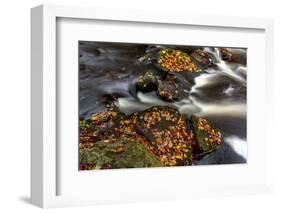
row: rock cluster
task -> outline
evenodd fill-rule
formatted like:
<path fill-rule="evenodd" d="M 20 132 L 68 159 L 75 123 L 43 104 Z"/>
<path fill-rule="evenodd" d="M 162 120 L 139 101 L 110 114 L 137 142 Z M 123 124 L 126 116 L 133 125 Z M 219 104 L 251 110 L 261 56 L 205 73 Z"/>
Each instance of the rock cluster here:
<path fill-rule="evenodd" d="M 156 94 L 163 100 L 169 102 L 178 101 L 182 99 L 183 89 L 179 84 L 180 78 L 177 74 L 190 73 L 197 73 L 202 71 L 206 67 L 214 65 L 214 59 L 210 54 L 199 48 L 191 50 L 190 53 L 183 52 L 183 51 L 170 48 L 164 48 L 159 50 L 156 54 L 156 59 L 153 64 L 158 68 L 158 72 L 152 71 L 147 71 L 139 76 L 136 82 L 136 89 L 145 93 L 147 92 L 156 91 Z"/>
<path fill-rule="evenodd" d="M 141 75 L 140 75 L 136 83 L 136 89 L 145 93 L 147 92 L 156 91 L 156 94 L 163 100 L 169 102 L 176 101 L 180 99 L 180 88 L 177 82 L 177 80 L 176 76 L 170 75 L 166 75 L 166 74 L 162 77 L 150 71 L 148 71 Z"/>
<path fill-rule="evenodd" d="M 134 113 L 130 115 L 126 115 L 117 111 L 116 108 L 111 108 L 104 112 L 94 114 L 90 120 L 80 120 L 80 170 L 96 169 L 119 168 L 150 167 L 192 165 L 192 161 L 198 154 L 202 154 L 213 150 L 221 144 L 221 134 L 211 126 L 206 119 L 196 117 L 192 116 L 187 122 L 191 122 L 188 125 L 194 129 L 188 130 L 186 121 L 180 113 L 176 109 L 166 106 L 155 106 L 143 111 Z"/>

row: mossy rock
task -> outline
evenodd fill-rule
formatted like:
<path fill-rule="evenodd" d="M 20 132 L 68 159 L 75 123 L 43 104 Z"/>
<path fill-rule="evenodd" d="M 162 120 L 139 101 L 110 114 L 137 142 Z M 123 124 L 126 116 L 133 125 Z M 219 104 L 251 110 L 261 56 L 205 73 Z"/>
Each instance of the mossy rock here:
<path fill-rule="evenodd" d="M 193 152 L 198 155 L 203 155 L 208 153 L 216 149 L 221 143 L 221 135 L 220 131 L 214 128 L 206 119 L 198 117 L 192 115 L 190 119 L 191 128 L 192 128 L 194 133 L 195 139 L 195 143 L 193 148 Z"/>
<path fill-rule="evenodd" d="M 164 48 L 159 51 L 157 55 L 157 59 L 155 63 L 156 67 L 157 67 L 162 70 L 170 73 L 189 72 L 196 72 L 200 71 L 197 66 L 193 61 L 191 57 L 186 53 L 180 50 L 178 50 L 170 48 Z"/>
<path fill-rule="evenodd" d="M 160 131 L 167 129 L 171 126 L 176 126 L 179 119 L 180 119 L 181 115 L 177 109 L 171 107 L 165 106 L 155 106 L 138 113 L 137 116 L 136 127 L 139 133 L 144 136 L 148 140 L 151 142 L 155 139 L 154 137 L 153 130 Z"/>
<path fill-rule="evenodd" d="M 110 139 L 97 142 L 90 148 L 82 150 L 80 150 L 80 168 L 83 168 L 83 165 L 92 165 L 92 167 L 87 167 L 85 168 L 100 169 L 107 169 L 130 168 L 157 167 L 163 166 L 163 164 L 154 156 L 141 144 L 131 139 L 125 138 L 120 138 L 118 139 Z"/>
<path fill-rule="evenodd" d="M 136 121 L 136 131 L 144 140 L 141 141 L 147 148 L 149 150 L 166 166 L 170 166 L 191 165 L 192 161 L 192 148 L 193 138 L 191 133 L 187 130 L 185 122 L 182 116 L 177 109 L 171 107 L 165 106 L 156 106 L 148 109 L 139 113 L 138 113 Z"/>
<path fill-rule="evenodd" d="M 149 71 L 146 72 L 140 76 L 139 77 L 136 83 L 136 88 L 141 91 L 144 92 L 149 92 L 157 89 L 158 83 L 157 77 L 156 76 L 153 72 Z"/>

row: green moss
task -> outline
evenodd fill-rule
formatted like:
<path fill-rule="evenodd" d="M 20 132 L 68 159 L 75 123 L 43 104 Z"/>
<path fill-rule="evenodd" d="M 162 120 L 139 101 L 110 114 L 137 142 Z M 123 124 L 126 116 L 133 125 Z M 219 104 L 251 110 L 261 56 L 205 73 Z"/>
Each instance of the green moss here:
<path fill-rule="evenodd" d="M 85 164 L 94 164 L 94 169 L 107 168 L 131 168 L 154 167 L 159 167 L 163 166 L 161 162 L 148 151 L 143 145 L 132 140 L 127 138 L 120 138 L 115 141 L 111 141 L 107 140 L 100 141 L 94 144 L 92 148 L 85 149 L 80 151 L 80 163 Z"/>
<path fill-rule="evenodd" d="M 204 153 L 209 152 L 217 148 L 219 144 L 213 143 L 209 143 L 211 142 L 204 140 L 207 138 L 209 139 L 210 134 L 206 131 L 202 130 L 198 128 L 198 124 L 199 118 L 195 116 L 192 115 L 190 121 L 191 119 L 191 125 L 194 132 L 195 138 L 195 142 L 196 142 L 195 146 L 194 151 L 198 153 Z M 217 132 L 219 131 L 212 127 L 213 130 Z"/>
<path fill-rule="evenodd" d="M 80 128 L 83 129 L 87 129 L 91 127 L 91 124 L 89 120 L 80 120 L 80 124 L 79 122 L 80 126 Z"/>
<path fill-rule="evenodd" d="M 113 116 L 112 120 L 115 122 L 120 122 L 122 120 L 128 119 L 127 118 L 126 114 L 122 113 L 118 111 L 116 115 L 114 116 Z"/>
<path fill-rule="evenodd" d="M 158 52 L 159 56 L 166 56 L 167 54 L 171 54 L 174 50 L 170 48 L 165 48 L 163 49 L 162 49 Z"/>

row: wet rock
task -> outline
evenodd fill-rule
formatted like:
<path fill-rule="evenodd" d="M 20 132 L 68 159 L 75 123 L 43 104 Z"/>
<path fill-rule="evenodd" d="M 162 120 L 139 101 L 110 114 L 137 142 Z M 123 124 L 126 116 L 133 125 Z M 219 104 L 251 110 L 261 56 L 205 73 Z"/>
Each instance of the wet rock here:
<path fill-rule="evenodd" d="M 117 102 L 117 97 L 113 94 L 104 94 L 99 100 L 99 102 L 103 104 L 104 105 L 106 105 L 114 103 L 116 100 Z"/>
<path fill-rule="evenodd" d="M 91 118 L 87 120 L 81 118 L 79 128 L 80 126 L 80 140 L 79 138 L 80 149 L 83 149 L 88 147 L 92 144 L 98 141 L 110 138 L 118 137 L 122 134 L 119 128 L 121 120 L 127 119 L 127 115 L 119 111 L 116 106 L 112 105 L 107 105 L 106 110 L 107 111 L 92 114 Z"/>
<path fill-rule="evenodd" d="M 138 78 L 136 85 L 138 90 L 142 91 L 143 92 L 149 92 L 153 90 L 157 89 L 157 85 L 158 83 L 156 75 L 152 72 L 148 71 L 149 72 L 146 72 Z"/>
<path fill-rule="evenodd" d="M 200 65 L 200 66 L 205 67 L 213 66 L 214 64 L 214 60 L 212 56 L 207 52 L 206 52 L 201 49 L 195 49 L 191 54 L 190 53 L 191 57 L 195 59 Z"/>
<path fill-rule="evenodd" d="M 231 62 L 233 58 L 233 54 L 228 50 L 229 49 L 223 48 L 221 49 L 220 50 L 220 56 L 222 60 L 230 62 L 230 60 Z"/>
<path fill-rule="evenodd" d="M 99 169 L 104 169 L 127 168 L 132 168 L 155 167 L 160 167 L 164 165 L 154 156 L 141 144 L 133 140 L 124 137 L 120 137 L 122 138 L 104 140 L 94 143 L 92 147 L 80 150 L 79 160 L 80 159 L 80 170 Z"/>
<path fill-rule="evenodd" d="M 221 59 L 230 63 L 232 63 L 246 65 L 247 61 L 246 55 L 246 50 L 242 49 L 233 49 L 221 48 L 219 52 Z"/>
<path fill-rule="evenodd" d="M 177 109 L 167 106 L 155 106 L 143 111 L 133 113 L 129 116 L 118 111 L 115 106 L 107 107 L 107 111 L 93 114 L 90 120 L 80 120 L 80 139 L 79 144 L 81 169 L 131 168 L 138 167 L 169 166 L 178 166 L 191 165 L 194 158 L 196 159 L 216 149 L 221 144 L 221 137 L 220 132 L 212 127 L 207 120 L 193 116 L 189 120 L 183 117 Z"/>
<path fill-rule="evenodd" d="M 176 78 L 174 77 L 169 77 L 164 80 L 160 80 L 158 84 L 158 86 L 157 95 L 162 99 L 169 102 L 179 100 L 180 98 L 180 90 L 179 86 L 176 82 Z"/>
<path fill-rule="evenodd" d="M 195 63 L 193 62 L 191 57 L 186 53 L 182 51 L 169 48 L 163 48 L 165 49 L 161 49 L 158 53 L 158 58 L 156 64 L 160 69 L 165 71 L 174 73 L 183 72 L 195 72 L 199 71 L 199 70 Z"/>
<path fill-rule="evenodd" d="M 192 161 L 192 154 L 193 134 L 188 131 L 183 117 L 176 109 L 166 106 L 155 106 L 137 114 L 136 119 L 136 132 L 144 138 L 140 142 L 157 157 L 163 164 L 167 166 L 184 165 L 191 165 Z"/>
<path fill-rule="evenodd" d="M 206 119 L 198 117 L 192 115 L 190 119 L 191 128 L 192 128 L 194 133 L 195 139 L 195 144 L 193 148 L 193 153 L 198 156 L 202 155 L 201 156 L 214 150 L 220 145 L 222 141 L 221 138 L 221 133 L 210 124 Z"/>

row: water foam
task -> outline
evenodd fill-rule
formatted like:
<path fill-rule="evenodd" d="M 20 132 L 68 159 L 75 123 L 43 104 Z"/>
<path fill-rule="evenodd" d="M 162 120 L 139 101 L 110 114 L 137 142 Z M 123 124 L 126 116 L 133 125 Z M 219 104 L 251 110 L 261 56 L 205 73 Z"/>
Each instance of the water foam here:
<path fill-rule="evenodd" d="M 224 137 L 224 142 L 231 146 L 234 151 L 239 155 L 243 157 L 245 159 L 247 159 L 247 143 L 245 139 L 240 138 L 236 136 L 230 136 L 225 138 Z"/>

